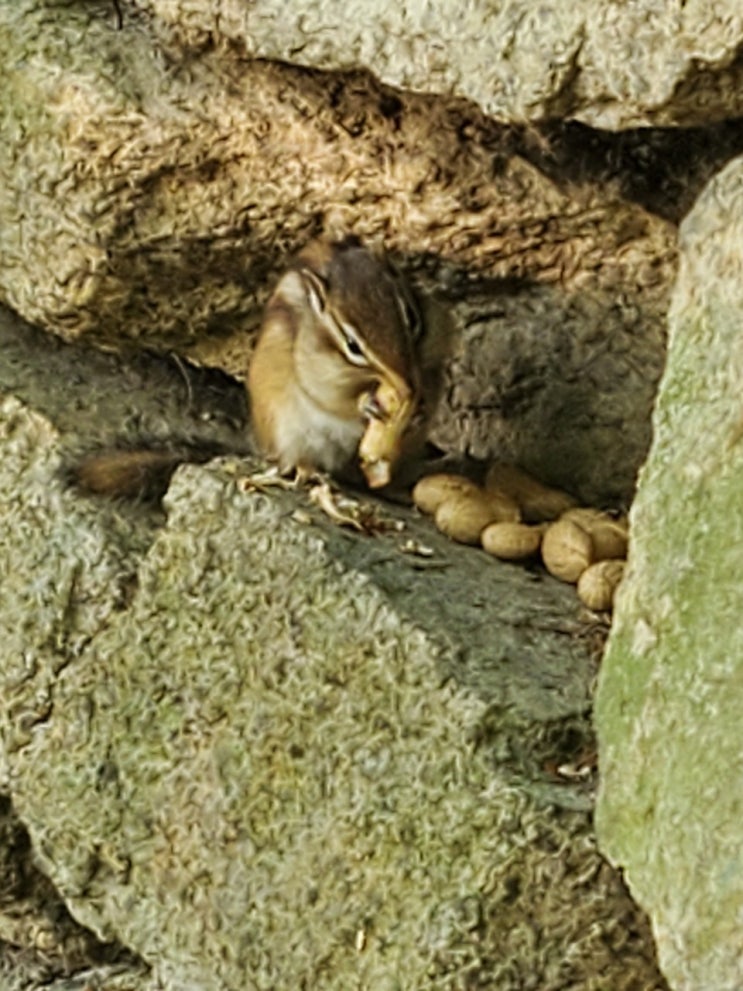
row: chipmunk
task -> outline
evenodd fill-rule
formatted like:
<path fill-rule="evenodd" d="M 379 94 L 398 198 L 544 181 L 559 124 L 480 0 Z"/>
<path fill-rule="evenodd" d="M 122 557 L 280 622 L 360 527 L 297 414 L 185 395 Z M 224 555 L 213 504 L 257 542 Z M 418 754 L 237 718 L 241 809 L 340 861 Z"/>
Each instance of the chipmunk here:
<path fill-rule="evenodd" d="M 371 488 L 386 484 L 396 463 L 380 472 L 359 463 L 359 448 L 370 421 L 394 420 L 387 403 L 405 410 L 388 429 L 401 435 L 390 458 L 403 464 L 423 449 L 427 426 L 439 396 L 444 360 L 451 337 L 445 313 L 429 299 L 419 297 L 383 254 L 368 249 L 354 236 L 340 241 L 314 240 L 295 257 L 279 280 L 269 300 L 247 374 L 253 434 L 257 449 L 284 472 L 325 472 L 345 480 L 358 481 L 363 471 Z M 92 454 L 79 464 L 75 475 L 81 488 L 98 493 L 125 495 L 164 489 L 176 465 L 185 461 L 206 460 L 187 452 L 177 451 L 124 451 Z"/>

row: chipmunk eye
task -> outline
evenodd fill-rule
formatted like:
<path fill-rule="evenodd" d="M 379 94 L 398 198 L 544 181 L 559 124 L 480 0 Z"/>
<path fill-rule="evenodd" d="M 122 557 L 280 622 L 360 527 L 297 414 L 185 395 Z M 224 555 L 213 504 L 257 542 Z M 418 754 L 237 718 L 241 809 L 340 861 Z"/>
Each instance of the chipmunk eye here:
<path fill-rule="evenodd" d="M 345 354 L 349 361 L 356 365 L 366 367 L 369 363 L 362 347 L 354 331 L 346 325 L 340 325 L 340 330 L 343 341 Z"/>

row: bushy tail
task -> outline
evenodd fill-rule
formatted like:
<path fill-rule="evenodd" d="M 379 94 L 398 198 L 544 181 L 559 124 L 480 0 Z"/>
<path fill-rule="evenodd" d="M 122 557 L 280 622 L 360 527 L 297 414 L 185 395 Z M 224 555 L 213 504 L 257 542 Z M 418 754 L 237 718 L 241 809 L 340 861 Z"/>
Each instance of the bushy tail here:
<path fill-rule="evenodd" d="M 229 453 L 224 447 L 213 445 L 196 445 L 183 448 L 109 449 L 89 453 L 73 466 L 70 472 L 72 482 L 85 492 L 110 497 L 135 498 L 150 501 L 158 500 L 166 493 L 172 474 L 179 465 L 185 463 L 202 463 L 213 457 Z"/>

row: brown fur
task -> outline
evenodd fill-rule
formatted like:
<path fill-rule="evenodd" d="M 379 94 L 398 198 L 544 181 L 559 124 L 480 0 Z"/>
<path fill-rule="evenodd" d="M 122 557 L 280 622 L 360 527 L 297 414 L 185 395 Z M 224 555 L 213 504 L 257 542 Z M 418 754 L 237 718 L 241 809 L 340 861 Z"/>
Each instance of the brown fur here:
<path fill-rule="evenodd" d="M 91 453 L 84 457 L 73 469 L 73 481 L 81 489 L 92 494 L 114 497 L 139 498 L 149 501 L 160 499 L 166 491 L 171 477 L 178 465 L 187 462 L 201 462 L 218 453 L 213 450 L 199 450 L 195 449 L 110 450 Z"/>

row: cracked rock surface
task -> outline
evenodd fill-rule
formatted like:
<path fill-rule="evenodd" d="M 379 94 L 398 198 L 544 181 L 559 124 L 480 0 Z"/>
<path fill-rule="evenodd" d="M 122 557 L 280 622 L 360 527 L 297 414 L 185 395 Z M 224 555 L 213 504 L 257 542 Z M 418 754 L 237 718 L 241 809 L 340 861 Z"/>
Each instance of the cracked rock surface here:
<path fill-rule="evenodd" d="M 6 333 L 17 398 L 5 396 L 2 412 L 4 513 L 3 556 L 8 565 L 2 599 L 2 735 L 6 785 L 40 864 L 76 920 L 99 939 L 126 947 L 152 969 L 138 987 L 222 989 L 267 988 L 344 988 L 359 978 L 367 987 L 459 987 L 465 976 L 515 991 L 535 976 L 542 988 L 597 987 L 662 988 L 644 921 L 595 847 L 590 820 L 592 781 L 555 773 L 591 747 L 590 688 L 595 672 L 594 636 L 570 589 L 536 572 L 499 564 L 478 551 L 452 545 L 408 509 L 384 505 L 379 511 L 404 523 L 404 535 L 431 545 L 432 559 L 403 554 L 397 529 L 369 537 L 337 529 L 294 492 L 251 490 L 251 462 L 233 459 L 177 472 L 162 511 L 85 499 L 69 487 L 59 468 L 128 404 L 147 413 L 153 375 L 161 384 L 157 410 L 182 403 L 181 372 L 154 359 L 153 370 L 60 344 L 50 370 L 10 343 L 17 320 Z M 67 360 L 78 376 L 63 411 L 48 398 L 48 377 Z M 63 428 L 71 402 L 76 406 L 76 435 Z M 197 380 L 191 393 L 196 409 L 203 396 Z M 132 981 L 134 964 L 116 980 Z"/>
<path fill-rule="evenodd" d="M 526 0 L 495 4 L 479 0 L 460 6 L 455 15 L 446 0 L 424 3 L 370 4 L 361 0 L 324 0 L 294 3 L 290 15 L 278 0 L 258 0 L 247 7 L 238 0 L 221 0 L 208 6 L 175 0 L 137 0 L 136 6 L 153 12 L 191 45 L 202 44 L 207 36 L 228 38 L 245 46 L 250 55 L 331 69 L 371 66 L 382 80 L 407 89 L 458 93 L 478 103 L 491 115 L 502 119 L 531 120 L 562 116 L 613 129 L 644 125 L 692 124 L 742 114 L 740 45 L 743 38 L 743 15 L 736 0 L 721 0 L 712 9 L 702 0 L 676 0 L 660 5 L 648 0 L 628 4 L 618 0 L 566 3 L 554 0 L 535 5 Z"/>

